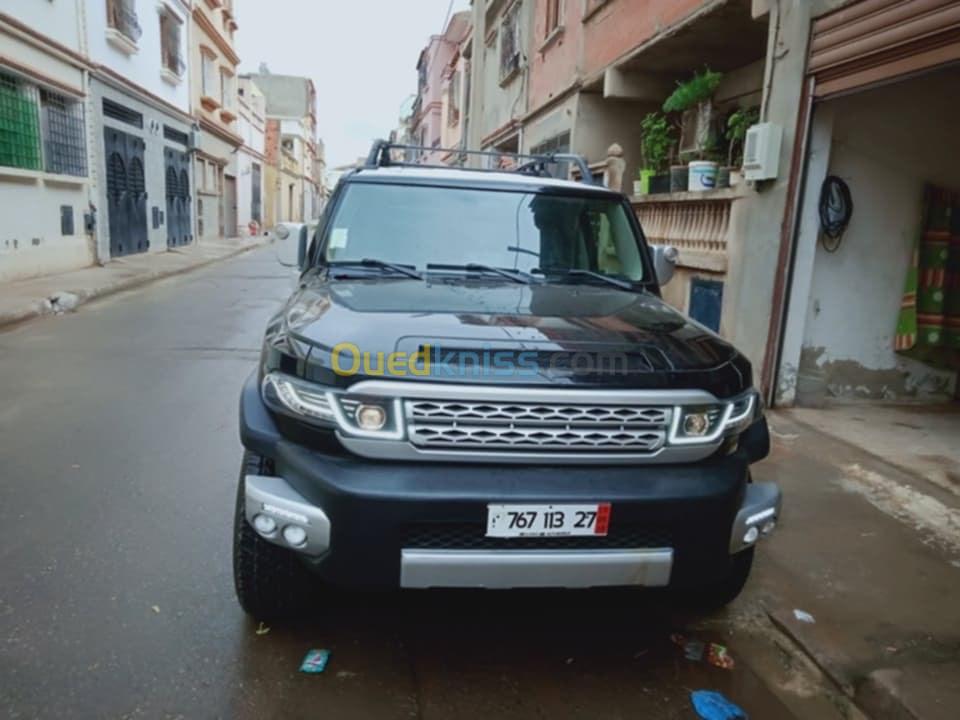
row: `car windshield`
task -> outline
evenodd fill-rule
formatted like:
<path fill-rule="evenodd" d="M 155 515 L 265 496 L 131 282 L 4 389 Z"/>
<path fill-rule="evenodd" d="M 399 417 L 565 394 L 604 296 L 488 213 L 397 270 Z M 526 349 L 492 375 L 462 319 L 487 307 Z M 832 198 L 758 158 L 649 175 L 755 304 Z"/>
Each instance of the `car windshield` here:
<path fill-rule="evenodd" d="M 622 202 L 599 196 L 567 196 L 509 191 L 356 183 L 347 187 L 328 231 L 325 253 L 326 262 L 357 261 L 369 259 L 407 265 L 423 271 L 428 264 L 464 265 L 473 263 L 530 273 L 537 268 L 547 274 L 572 270 L 584 270 L 638 282 L 645 280 L 642 253 Z"/>

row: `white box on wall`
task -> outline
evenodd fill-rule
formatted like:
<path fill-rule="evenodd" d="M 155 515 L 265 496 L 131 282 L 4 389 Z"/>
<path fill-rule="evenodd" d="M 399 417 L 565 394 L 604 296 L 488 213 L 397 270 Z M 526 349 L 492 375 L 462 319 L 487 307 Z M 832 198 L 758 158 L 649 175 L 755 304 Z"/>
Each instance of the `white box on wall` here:
<path fill-rule="evenodd" d="M 749 181 L 755 181 L 775 179 L 778 175 L 780 150 L 782 139 L 782 127 L 772 123 L 760 123 L 749 128 L 744 141 L 744 178 Z"/>

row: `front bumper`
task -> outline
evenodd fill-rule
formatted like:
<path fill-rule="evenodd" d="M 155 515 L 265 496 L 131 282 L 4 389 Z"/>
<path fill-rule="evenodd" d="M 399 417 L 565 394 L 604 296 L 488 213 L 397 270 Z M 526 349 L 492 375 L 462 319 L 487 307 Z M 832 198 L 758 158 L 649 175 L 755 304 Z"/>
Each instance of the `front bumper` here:
<path fill-rule="evenodd" d="M 245 514 L 252 525 L 256 514 L 273 513 L 279 529 L 301 515 L 308 538 L 298 549 L 308 566 L 329 583 L 354 586 L 450 587 L 584 587 L 608 585 L 679 586 L 701 584 L 724 575 L 732 553 L 750 546 L 735 542 L 735 532 L 743 539 L 749 519 L 772 507 L 764 522 L 779 515 L 780 491 L 772 484 L 749 484 L 749 454 L 744 451 L 687 465 L 616 466 L 497 465 L 379 462 L 351 455 L 320 453 L 283 437 L 261 400 L 255 378 L 244 389 L 241 404 L 241 439 L 246 448 L 273 461 L 274 477 L 248 476 Z M 608 536 L 593 538 L 531 538 L 508 540 L 485 537 L 487 503 L 559 503 L 610 502 L 613 508 Z M 282 531 L 267 539 L 283 544 Z"/>

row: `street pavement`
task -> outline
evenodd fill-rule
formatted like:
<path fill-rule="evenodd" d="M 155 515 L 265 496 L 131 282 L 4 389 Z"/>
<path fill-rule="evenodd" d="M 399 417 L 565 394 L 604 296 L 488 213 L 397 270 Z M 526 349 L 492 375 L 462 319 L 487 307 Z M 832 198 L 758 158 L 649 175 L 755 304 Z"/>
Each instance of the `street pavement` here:
<path fill-rule="evenodd" d="M 208 268 L 90 303 L 71 315 L 47 317 L 0 334 L 0 490 L 0 714 L 7 717 L 200 718 L 692 718 L 691 689 L 720 689 L 757 719 L 794 717 L 762 676 L 783 660 L 785 650 L 738 627 L 735 618 L 749 616 L 748 599 L 714 622 L 677 616 L 657 597 L 633 592 L 413 593 L 332 594 L 308 619 L 271 626 L 268 632 L 243 614 L 233 595 L 231 564 L 232 514 L 241 450 L 237 434 L 237 400 L 242 382 L 256 365 L 264 322 L 288 295 L 294 280 L 269 246 Z M 674 631 L 727 644 L 738 665 L 729 671 L 685 659 L 669 638 Z M 297 672 L 302 656 L 313 647 L 333 650 L 326 673 L 310 676 Z"/>

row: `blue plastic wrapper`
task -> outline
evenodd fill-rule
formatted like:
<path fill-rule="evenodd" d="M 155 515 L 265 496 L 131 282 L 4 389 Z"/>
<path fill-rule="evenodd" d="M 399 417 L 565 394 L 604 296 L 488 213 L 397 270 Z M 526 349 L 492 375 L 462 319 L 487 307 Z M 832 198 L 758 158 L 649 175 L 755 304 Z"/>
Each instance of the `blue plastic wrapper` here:
<path fill-rule="evenodd" d="M 741 708 L 728 700 L 720 692 L 699 690 L 691 693 L 692 704 L 699 716 L 705 720 L 747 720 L 747 715 Z"/>
<path fill-rule="evenodd" d="M 323 672 L 328 662 L 330 655 L 330 651 L 325 649 L 311 649 L 306 655 L 300 667 L 300 672 L 312 674 Z"/>

